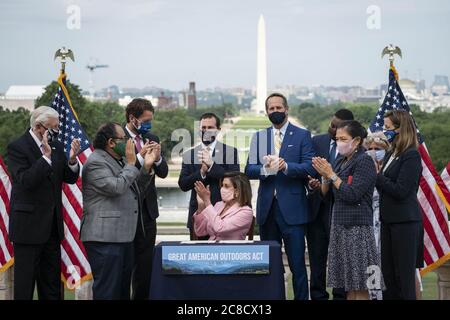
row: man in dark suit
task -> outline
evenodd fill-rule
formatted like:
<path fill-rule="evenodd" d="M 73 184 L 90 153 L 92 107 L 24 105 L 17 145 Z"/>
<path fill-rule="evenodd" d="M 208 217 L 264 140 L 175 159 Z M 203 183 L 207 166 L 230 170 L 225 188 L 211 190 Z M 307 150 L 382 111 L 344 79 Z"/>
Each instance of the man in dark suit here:
<path fill-rule="evenodd" d="M 197 210 L 197 203 L 196 192 L 194 189 L 194 182 L 201 181 L 205 186 L 209 186 L 211 194 L 211 201 L 212 205 L 221 200 L 220 189 L 220 181 L 226 172 L 236 171 L 240 171 L 240 167 L 237 149 L 215 140 L 220 130 L 220 120 L 214 113 L 205 113 L 200 118 L 200 130 L 202 142 L 198 145 L 183 154 L 182 166 L 178 182 L 181 189 L 186 192 L 192 190 L 190 199 L 187 226 L 190 229 L 191 239 L 196 238 L 193 231 L 192 216 Z"/>
<path fill-rule="evenodd" d="M 333 201 L 331 191 L 326 196 L 322 197 L 319 190 L 310 190 L 308 197 L 311 209 L 311 218 L 307 228 L 307 233 L 306 233 L 309 257 L 310 265 L 310 295 L 312 300 L 328 300 L 329 295 L 326 289 L 326 276 L 328 249 L 330 233 L 332 203 Z M 353 120 L 353 115 L 351 111 L 346 109 L 341 109 L 336 112 L 332 118 L 328 133 L 315 136 L 312 139 L 314 149 L 317 156 L 327 159 L 332 165 L 339 156 L 337 152 L 335 137 L 337 127 L 342 121 L 349 120 Z M 333 299 L 338 300 L 346 300 L 346 295 L 343 289 L 333 288 Z"/>
<path fill-rule="evenodd" d="M 70 156 L 68 161 L 65 154 L 63 145 L 57 139 L 59 124 L 59 113 L 50 107 L 42 106 L 32 112 L 30 121 L 31 127 L 20 137 L 7 146 L 8 160 L 8 165 L 12 178 L 11 205 L 9 227 L 9 238 L 13 242 L 15 255 L 14 270 L 14 300 L 32 300 L 36 281 L 39 300 L 56 300 L 61 299 L 61 258 L 60 243 L 64 236 L 62 209 L 62 186 L 63 182 L 72 184 L 76 182 L 79 175 L 79 167 L 76 157 L 80 150 L 80 142 L 74 139 L 71 145 Z"/>
<path fill-rule="evenodd" d="M 294 299 L 308 300 L 308 282 L 305 261 L 305 230 L 309 215 L 309 209 L 306 194 L 307 176 L 316 174 L 311 164 L 314 153 L 310 132 L 306 130 L 293 125 L 288 120 L 288 106 L 286 98 L 281 94 L 273 93 L 266 100 L 266 111 L 273 126 L 258 132 L 253 136 L 245 172 L 250 179 L 260 179 L 257 202 L 257 222 L 260 227 L 261 240 L 276 240 L 281 244 L 283 240 L 293 278 Z"/>
<path fill-rule="evenodd" d="M 155 188 L 155 175 L 161 178 L 166 178 L 168 174 L 168 166 L 166 161 L 161 154 L 161 147 L 159 137 L 150 132 L 151 124 L 154 114 L 154 108 L 149 100 L 139 98 L 135 98 L 129 103 L 126 109 L 126 117 L 127 123 L 124 129 L 126 135 L 134 141 L 136 147 L 137 161 L 142 166 L 144 162 L 144 158 L 147 151 L 152 151 L 156 152 L 157 157 L 152 167 L 152 171 L 149 178 L 151 180 L 146 190 L 141 190 L 142 209 L 140 213 L 136 234 L 134 241 L 135 253 L 135 261 L 133 271 L 133 290 L 132 299 L 139 300 L 149 299 L 150 290 L 153 252 L 157 233 L 156 220 L 159 215 L 156 186 Z"/>

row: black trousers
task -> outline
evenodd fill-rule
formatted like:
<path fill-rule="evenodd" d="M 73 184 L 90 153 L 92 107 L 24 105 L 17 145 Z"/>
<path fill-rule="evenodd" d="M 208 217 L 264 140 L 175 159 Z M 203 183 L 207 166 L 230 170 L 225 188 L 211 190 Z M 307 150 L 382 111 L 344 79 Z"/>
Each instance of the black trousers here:
<path fill-rule="evenodd" d="M 135 258 L 133 267 L 132 280 L 132 300 L 148 300 L 150 293 L 151 277 L 154 251 L 157 229 L 156 220 L 151 218 L 147 211 L 146 207 L 143 211 L 142 218 L 140 215 L 137 227 L 136 234 L 133 245 Z M 141 217 L 143 221 L 144 229 L 142 228 Z"/>
<path fill-rule="evenodd" d="M 308 300 L 308 286 L 307 271 L 305 263 L 305 225 L 289 225 L 285 222 L 278 204 L 278 200 L 274 199 L 266 222 L 262 225 L 260 225 L 260 232 L 261 240 L 274 240 L 281 244 L 284 243 L 285 251 L 287 256 L 290 269 L 292 273 L 292 277 L 294 296 L 294 300 Z"/>
<path fill-rule="evenodd" d="M 307 224 L 307 230 L 306 234 L 310 267 L 310 294 L 311 300 L 329 300 L 329 294 L 326 289 L 326 278 L 327 266 L 328 250 L 330 234 L 330 215 L 320 211 L 319 214 L 311 223 Z M 346 291 L 342 288 L 332 288 L 333 300 L 346 300 Z"/>
<path fill-rule="evenodd" d="M 43 244 L 29 244 L 13 243 L 14 251 L 14 300 L 32 300 L 36 283 L 39 300 L 58 300 L 62 299 L 61 284 L 61 256 L 60 241 L 57 232 L 56 217 L 53 222 L 53 228 L 49 240 Z"/>
<path fill-rule="evenodd" d="M 382 271 L 386 287 L 386 291 L 383 292 L 383 300 L 416 300 L 416 295 L 415 282 L 416 268 L 419 254 L 419 248 L 423 248 L 422 244 L 423 242 L 422 221 L 413 221 L 415 222 L 393 223 L 382 223 L 381 228 L 381 259 Z"/>
<path fill-rule="evenodd" d="M 90 264 L 94 280 L 93 285 L 93 300 L 130 300 L 131 278 L 134 251 L 132 242 L 128 243 L 84 242 L 89 264 Z"/>

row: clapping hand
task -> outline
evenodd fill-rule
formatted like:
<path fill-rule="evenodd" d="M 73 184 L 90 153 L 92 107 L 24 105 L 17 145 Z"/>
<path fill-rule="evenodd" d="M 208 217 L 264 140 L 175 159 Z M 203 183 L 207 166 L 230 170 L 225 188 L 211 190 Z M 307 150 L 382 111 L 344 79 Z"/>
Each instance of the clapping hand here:
<path fill-rule="evenodd" d="M 76 164 L 77 160 L 77 157 L 79 153 L 81 148 L 79 139 L 73 139 L 71 145 L 71 149 L 69 155 L 69 164 L 73 165 Z"/>
<path fill-rule="evenodd" d="M 125 154 L 126 160 L 128 165 L 134 166 L 136 162 L 135 145 L 132 139 L 131 138 L 127 140 Z"/>
<path fill-rule="evenodd" d="M 321 183 L 318 179 L 314 178 L 309 175 L 308 176 L 308 185 L 311 190 L 316 190 L 320 188 L 321 187 Z"/>
<path fill-rule="evenodd" d="M 205 187 L 203 183 L 199 181 L 196 181 L 194 184 L 194 188 L 197 194 L 197 200 L 198 202 L 200 200 L 199 204 L 202 203 L 203 203 L 204 207 L 206 207 L 210 205 L 211 203 L 210 199 L 211 193 L 209 189 L 209 185 L 208 187 Z"/>
<path fill-rule="evenodd" d="M 331 165 L 326 159 L 319 157 L 313 157 L 312 160 L 312 165 L 315 170 L 322 176 L 327 179 L 329 179 L 334 173 Z"/>

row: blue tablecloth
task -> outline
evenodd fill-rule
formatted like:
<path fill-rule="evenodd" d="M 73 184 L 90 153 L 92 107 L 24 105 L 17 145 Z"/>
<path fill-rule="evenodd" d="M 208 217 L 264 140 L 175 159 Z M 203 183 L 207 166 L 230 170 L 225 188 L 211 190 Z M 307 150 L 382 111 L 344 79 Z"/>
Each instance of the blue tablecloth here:
<path fill-rule="evenodd" d="M 150 299 L 157 299 L 161 300 L 172 299 L 225 300 L 241 299 L 258 300 L 285 300 L 284 271 L 282 260 L 281 247 L 276 241 L 255 241 L 250 245 L 269 245 L 270 267 L 270 274 L 266 275 L 246 275 L 242 274 L 224 275 L 210 275 L 206 274 L 190 275 L 164 275 L 162 268 L 162 246 L 171 246 L 184 245 L 179 242 L 163 242 L 155 247 L 150 295 Z M 195 244 L 198 245 L 211 245 L 209 244 Z"/>

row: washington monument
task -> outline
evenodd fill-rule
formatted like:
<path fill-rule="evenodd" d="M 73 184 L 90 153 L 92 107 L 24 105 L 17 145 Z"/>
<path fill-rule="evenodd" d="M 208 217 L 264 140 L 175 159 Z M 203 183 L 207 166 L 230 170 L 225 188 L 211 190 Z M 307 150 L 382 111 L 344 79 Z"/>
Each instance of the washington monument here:
<path fill-rule="evenodd" d="M 254 111 L 259 114 L 265 113 L 265 100 L 267 96 L 267 71 L 266 48 L 266 38 L 265 23 L 263 15 L 260 15 L 258 23 L 257 53 L 257 72 L 256 95 L 256 104 L 254 107 Z"/>

